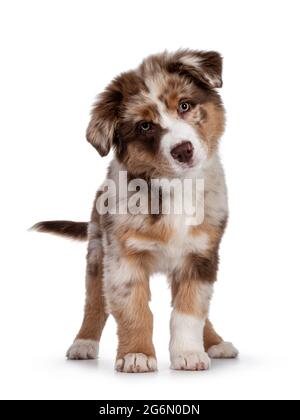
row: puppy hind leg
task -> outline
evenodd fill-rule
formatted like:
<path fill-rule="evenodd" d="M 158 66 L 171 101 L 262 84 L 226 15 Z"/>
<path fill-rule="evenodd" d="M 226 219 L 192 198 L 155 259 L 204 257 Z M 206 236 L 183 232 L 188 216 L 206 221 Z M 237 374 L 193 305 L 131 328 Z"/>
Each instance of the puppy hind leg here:
<path fill-rule="evenodd" d="M 224 341 L 216 332 L 211 322 L 207 320 L 205 325 L 204 332 L 204 341 L 205 349 L 208 353 L 209 356 L 213 359 L 223 359 L 236 358 L 238 355 L 238 350 L 234 347 L 232 343 Z"/>
<path fill-rule="evenodd" d="M 99 348 L 99 341 L 108 316 L 105 310 L 105 300 L 103 292 L 102 256 L 101 246 L 96 250 L 89 250 L 87 258 L 86 283 L 86 298 L 83 321 L 80 329 L 73 343 L 68 350 L 66 355 L 68 359 L 78 360 L 81 359 L 97 359 Z"/>

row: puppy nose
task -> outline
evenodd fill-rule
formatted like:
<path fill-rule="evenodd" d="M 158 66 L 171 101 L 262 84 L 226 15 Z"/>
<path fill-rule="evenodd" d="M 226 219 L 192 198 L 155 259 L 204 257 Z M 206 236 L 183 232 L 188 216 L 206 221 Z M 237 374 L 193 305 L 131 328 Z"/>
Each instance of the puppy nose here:
<path fill-rule="evenodd" d="M 187 141 L 185 141 L 176 146 L 171 150 L 171 154 L 174 159 L 177 160 L 182 163 L 188 163 L 192 159 L 193 153 L 193 147 L 191 142 Z"/>

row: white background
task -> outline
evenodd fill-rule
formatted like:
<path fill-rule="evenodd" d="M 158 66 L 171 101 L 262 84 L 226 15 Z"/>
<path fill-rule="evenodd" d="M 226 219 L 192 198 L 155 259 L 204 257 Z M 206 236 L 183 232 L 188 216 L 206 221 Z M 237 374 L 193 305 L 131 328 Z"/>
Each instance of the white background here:
<path fill-rule="evenodd" d="M 1 71 L 0 84 L 1 257 L 0 270 L 1 289 L 0 296 L 0 397 L 28 399 L 105 399 L 178 398 L 213 399 L 272 399 L 299 398 L 300 365 L 299 360 L 299 297 L 300 293 L 299 244 L 300 207 L 299 200 L 300 156 L 299 139 L 299 80 L 300 70 L 299 47 L 299 1 L 238 1 L 177 1 L 75 1 L 28 1 L 1 0 L 0 13 Z M 111 156 L 102 159 L 84 139 L 92 100 L 116 74 L 134 67 L 148 54 L 180 47 L 218 50 L 224 55 L 224 87 L 221 92 L 227 109 L 227 129 L 222 141 L 222 153 L 230 195 L 230 222 L 222 245 L 220 273 L 212 306 L 211 318 L 220 334 L 235 344 L 241 352 L 239 360 L 214 362 L 210 372 L 173 372 L 169 370 L 168 352 L 170 300 L 167 284 L 161 276 L 152 280 L 155 338 L 159 367 L 159 373 L 134 375 L 118 374 L 113 371 L 116 345 L 115 324 L 110 319 L 101 340 L 101 356 L 98 361 L 74 362 L 65 360 L 64 355 L 81 323 L 84 295 L 85 245 L 46 235 L 25 232 L 27 228 L 38 220 L 64 218 L 84 221 L 88 220 L 95 191 L 103 179 Z"/>

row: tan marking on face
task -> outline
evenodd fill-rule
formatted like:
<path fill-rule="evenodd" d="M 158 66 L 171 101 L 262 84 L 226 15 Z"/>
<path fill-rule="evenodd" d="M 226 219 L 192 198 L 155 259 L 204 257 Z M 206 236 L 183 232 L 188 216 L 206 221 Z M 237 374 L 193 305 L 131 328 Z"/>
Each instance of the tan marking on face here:
<path fill-rule="evenodd" d="M 172 176 L 173 174 L 168 162 L 162 154 L 160 153 L 154 156 L 151 152 L 144 148 L 141 143 L 130 143 L 127 147 L 126 159 L 123 161 L 126 165 L 128 171 L 134 175 L 139 177 L 154 178 L 162 176 Z"/>
<path fill-rule="evenodd" d="M 173 114 L 177 114 L 178 106 L 180 102 L 185 101 L 191 101 L 194 95 L 195 87 L 189 82 L 177 75 L 172 75 L 168 80 L 159 98 L 161 102 L 163 102 L 167 110 Z"/>
<path fill-rule="evenodd" d="M 178 75 L 174 74 L 171 75 L 163 73 L 163 76 L 158 78 L 151 78 L 146 81 L 146 83 L 149 88 L 149 92 L 145 95 L 156 104 L 160 114 L 160 117 L 162 117 L 162 113 L 166 113 L 173 117 L 181 118 L 178 114 L 178 106 L 180 101 L 185 100 L 192 97 L 193 89 L 194 88 L 191 82 L 185 79 Z"/>
<path fill-rule="evenodd" d="M 220 138 L 223 133 L 225 124 L 225 117 L 223 108 L 219 107 L 209 101 L 208 103 L 202 105 L 201 107 L 204 112 L 205 116 L 201 122 L 201 124 L 198 128 L 198 131 L 202 139 L 204 139 L 207 144 L 208 148 L 208 153 L 210 157 L 216 151 L 218 147 L 218 143 Z"/>
<path fill-rule="evenodd" d="M 126 106 L 123 116 L 124 119 L 136 123 L 142 121 L 151 121 L 157 123 L 159 122 L 159 111 L 156 104 L 150 99 L 145 92 L 141 92 L 141 93 L 135 96 L 129 100 Z"/>
<path fill-rule="evenodd" d="M 171 90 L 170 92 L 166 92 L 163 96 L 162 94 L 162 102 L 163 100 L 165 104 L 168 111 L 174 114 L 177 113 L 178 106 L 179 100 L 179 95 L 177 91 L 175 90 Z"/>
<path fill-rule="evenodd" d="M 185 118 L 186 120 L 197 128 L 202 122 L 206 115 L 206 113 L 202 107 L 200 106 L 202 105 L 197 104 L 190 112 L 186 114 Z"/>

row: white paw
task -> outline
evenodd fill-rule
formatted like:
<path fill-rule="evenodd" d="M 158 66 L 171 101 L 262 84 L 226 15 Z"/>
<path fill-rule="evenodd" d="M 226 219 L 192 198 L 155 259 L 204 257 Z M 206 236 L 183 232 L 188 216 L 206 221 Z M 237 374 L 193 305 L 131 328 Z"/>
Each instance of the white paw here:
<path fill-rule="evenodd" d="M 142 353 L 128 353 L 122 358 L 117 360 L 115 365 L 115 369 L 119 372 L 134 373 L 138 373 L 153 372 L 157 370 L 157 363 L 155 357 L 149 357 Z"/>
<path fill-rule="evenodd" d="M 225 359 L 236 358 L 238 355 L 238 350 L 234 347 L 232 343 L 227 342 L 223 342 L 219 344 L 211 347 L 208 351 L 209 356 L 213 359 Z"/>
<path fill-rule="evenodd" d="M 92 340 L 80 339 L 76 339 L 67 352 L 66 355 L 67 358 L 72 360 L 76 360 L 95 359 L 98 357 L 99 347 L 99 343 L 96 341 Z"/>
<path fill-rule="evenodd" d="M 210 360 L 206 352 L 193 352 L 189 353 L 185 352 L 183 353 L 171 356 L 171 368 L 175 370 L 182 370 L 199 371 L 208 370 L 210 367 Z"/>

